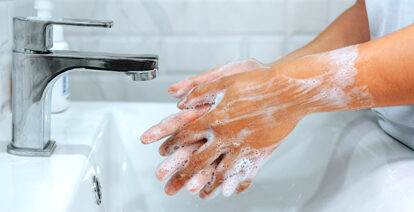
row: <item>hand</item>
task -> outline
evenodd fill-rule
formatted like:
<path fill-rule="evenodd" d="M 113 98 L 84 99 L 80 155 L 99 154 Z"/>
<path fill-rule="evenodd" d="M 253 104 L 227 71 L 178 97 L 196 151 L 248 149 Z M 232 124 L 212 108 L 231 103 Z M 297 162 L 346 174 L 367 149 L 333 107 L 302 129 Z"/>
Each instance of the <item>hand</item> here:
<path fill-rule="evenodd" d="M 182 81 L 171 86 L 168 91 L 171 96 L 175 98 L 183 98 L 195 87 L 199 85 L 219 79 L 223 77 L 228 76 L 235 74 L 244 72 L 254 70 L 258 68 L 265 67 L 265 65 L 254 59 L 245 59 L 239 61 L 233 62 L 223 65 L 217 67 L 211 70 L 206 72 L 190 78 Z"/>
<path fill-rule="evenodd" d="M 182 81 L 171 86 L 168 91 L 172 97 L 183 99 L 192 89 L 200 85 L 228 76 L 235 74 L 254 70 L 258 68 L 265 67 L 265 65 L 254 59 L 246 59 L 219 66 L 211 70 L 201 74 Z M 177 114 L 171 116 L 164 120 L 159 124 L 146 131 L 141 137 L 141 141 L 145 144 L 151 143 L 171 135 L 175 133 L 185 125 L 197 119 L 203 115 L 208 111 L 209 107 L 197 107 L 190 110 L 184 110 Z"/>
<path fill-rule="evenodd" d="M 142 140 L 146 143 L 160 139 L 165 135 L 173 133 L 175 134 L 161 145 L 160 150 L 161 155 L 172 155 L 160 165 L 157 171 L 157 177 L 162 180 L 168 177 L 178 170 L 183 169 L 172 177 L 166 186 L 166 192 L 171 195 L 177 193 L 186 183 L 188 192 L 195 193 L 200 191 L 200 196 L 204 198 L 211 195 L 219 186 L 223 185 L 223 195 L 228 196 L 235 192 L 239 193 L 248 188 L 259 169 L 284 137 L 288 135 L 298 122 L 305 114 L 303 110 L 293 104 L 291 94 L 295 94 L 296 87 L 291 85 L 289 78 L 271 76 L 273 72 L 270 68 L 263 68 L 257 70 L 225 77 L 218 80 L 200 85 L 194 89 L 188 96 L 179 103 L 179 107 L 184 110 L 179 114 L 167 119 L 162 123 L 150 129 L 143 135 Z M 168 126 L 180 126 L 168 131 Z M 161 131 L 157 136 L 149 137 Z"/>

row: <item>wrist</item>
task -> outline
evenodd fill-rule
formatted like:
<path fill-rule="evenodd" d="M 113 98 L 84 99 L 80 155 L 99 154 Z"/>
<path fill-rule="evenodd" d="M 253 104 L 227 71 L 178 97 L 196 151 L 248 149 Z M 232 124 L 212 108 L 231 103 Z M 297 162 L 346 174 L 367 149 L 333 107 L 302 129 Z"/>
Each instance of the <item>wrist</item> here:
<path fill-rule="evenodd" d="M 272 69 L 274 76 L 281 79 L 285 79 L 288 83 L 287 87 L 291 88 L 287 97 L 293 103 L 297 105 L 297 109 L 302 110 L 308 113 L 358 109 L 373 106 L 373 99 L 367 90 L 366 86 L 361 85 L 358 78 L 359 73 L 355 66 L 355 62 L 358 56 L 358 45 L 348 47 L 328 52 L 314 55 L 306 56 L 286 63 L 275 66 Z"/>

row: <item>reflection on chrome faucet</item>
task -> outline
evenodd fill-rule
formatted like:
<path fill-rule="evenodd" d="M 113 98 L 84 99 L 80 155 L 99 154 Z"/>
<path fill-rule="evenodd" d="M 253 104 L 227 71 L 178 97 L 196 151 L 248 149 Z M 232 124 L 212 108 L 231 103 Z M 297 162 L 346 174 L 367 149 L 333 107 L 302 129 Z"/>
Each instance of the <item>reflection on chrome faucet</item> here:
<path fill-rule="evenodd" d="M 102 21 L 46 18 L 32 17 L 19 17 L 13 19 L 13 36 L 14 40 L 13 53 L 12 88 L 12 110 L 13 114 L 12 141 L 8 146 L 8 152 L 12 154 L 27 156 L 50 156 L 55 148 L 56 144 L 50 138 L 50 132 L 51 92 L 53 85 L 61 74 L 77 68 L 84 68 L 96 70 L 120 72 L 130 75 L 134 81 L 143 81 L 155 79 L 158 68 L 158 56 L 154 55 L 130 55 L 69 51 L 50 51 L 53 44 L 53 25 L 68 25 L 98 27 L 112 27 L 112 21 Z"/>

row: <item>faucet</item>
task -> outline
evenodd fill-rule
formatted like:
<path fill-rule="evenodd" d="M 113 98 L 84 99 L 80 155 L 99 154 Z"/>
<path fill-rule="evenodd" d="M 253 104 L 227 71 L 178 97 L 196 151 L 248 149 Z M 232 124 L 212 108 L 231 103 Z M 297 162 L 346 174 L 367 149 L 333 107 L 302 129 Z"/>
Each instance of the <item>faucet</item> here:
<path fill-rule="evenodd" d="M 156 77 L 158 66 L 158 55 L 133 55 L 119 54 L 50 50 L 53 45 L 53 25 L 68 25 L 94 27 L 112 27 L 113 21 L 105 21 L 74 19 L 42 18 L 38 17 L 13 17 L 13 30 L 12 83 L 12 141 L 7 147 L 7 151 L 11 154 L 23 156 L 50 156 L 56 147 L 56 142 L 51 139 L 51 93 L 53 85 L 62 74 L 78 68 L 83 68 L 96 70 L 120 72 L 131 76 L 133 81 L 142 81 L 151 80 Z"/>

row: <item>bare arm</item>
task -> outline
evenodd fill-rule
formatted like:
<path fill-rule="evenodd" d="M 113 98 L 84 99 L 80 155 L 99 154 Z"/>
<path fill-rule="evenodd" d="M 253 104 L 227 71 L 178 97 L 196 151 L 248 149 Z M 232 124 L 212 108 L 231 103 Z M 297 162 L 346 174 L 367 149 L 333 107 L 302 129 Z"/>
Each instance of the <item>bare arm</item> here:
<path fill-rule="evenodd" d="M 305 46 L 269 64 L 271 66 L 293 60 L 301 57 L 307 55 L 329 51 L 351 45 L 358 44 L 369 41 L 370 39 L 369 24 L 364 0 L 358 0 L 355 4 L 344 12 L 319 35 L 315 39 Z"/>
<path fill-rule="evenodd" d="M 167 194 L 175 194 L 194 176 L 219 161 L 219 165 L 215 165 L 214 178 L 199 191 L 202 198 L 214 194 L 217 189 L 222 188 L 223 195 L 227 196 L 244 190 L 249 186 L 260 167 L 302 118 L 309 114 L 319 112 L 338 111 L 387 106 L 414 104 L 414 24 L 386 36 L 358 45 L 354 45 L 328 52 L 307 56 L 268 68 L 263 68 L 222 78 L 218 80 L 201 85 L 193 90 L 178 106 L 183 109 L 188 109 L 203 105 L 215 105 L 213 109 L 197 120 L 186 125 L 164 143 L 165 149 L 193 145 L 204 145 L 189 157 L 187 166 L 171 177 L 166 187 Z M 246 164 L 241 172 L 238 168 L 240 164 Z"/>
<path fill-rule="evenodd" d="M 219 66 L 211 70 L 185 80 L 173 85 L 169 89 L 170 95 L 176 98 L 183 98 L 190 90 L 199 85 L 213 80 L 238 73 L 250 71 L 261 67 L 268 66 L 270 67 L 296 59 L 306 55 L 314 54 L 328 51 L 355 44 L 359 44 L 370 40 L 370 36 L 368 20 L 364 0 L 358 0 L 355 4 L 338 17 L 333 23 L 311 42 L 305 46 L 269 64 L 262 64 L 258 61 L 251 59 L 246 60 Z"/>

